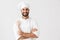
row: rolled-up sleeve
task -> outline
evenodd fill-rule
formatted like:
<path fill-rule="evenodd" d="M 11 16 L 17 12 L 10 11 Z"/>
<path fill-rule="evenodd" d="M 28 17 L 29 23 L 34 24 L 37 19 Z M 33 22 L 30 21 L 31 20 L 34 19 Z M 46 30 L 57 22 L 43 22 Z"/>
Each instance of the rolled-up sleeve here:
<path fill-rule="evenodd" d="M 34 20 L 32 23 L 32 26 L 33 24 L 32 29 L 36 29 L 38 30 L 33 32 L 38 38 L 39 36 L 39 30 L 38 25 Z"/>
<path fill-rule="evenodd" d="M 17 31 L 18 33 L 18 27 L 16 23 L 13 24 L 13 29 L 16 40 L 21 36 L 19 35 L 18 35 Z"/>

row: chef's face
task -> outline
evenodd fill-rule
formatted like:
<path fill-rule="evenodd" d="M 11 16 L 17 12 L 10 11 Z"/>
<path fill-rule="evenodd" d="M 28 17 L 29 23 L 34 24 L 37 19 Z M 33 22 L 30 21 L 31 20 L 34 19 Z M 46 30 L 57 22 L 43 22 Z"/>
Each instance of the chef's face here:
<path fill-rule="evenodd" d="M 29 14 L 29 8 L 24 7 L 24 8 L 21 9 L 22 16 L 27 17 Z"/>

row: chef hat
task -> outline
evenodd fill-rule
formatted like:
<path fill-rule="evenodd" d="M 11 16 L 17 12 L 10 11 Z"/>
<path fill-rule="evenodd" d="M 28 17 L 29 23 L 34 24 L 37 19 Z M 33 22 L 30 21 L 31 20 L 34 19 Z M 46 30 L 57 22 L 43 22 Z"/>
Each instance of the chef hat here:
<path fill-rule="evenodd" d="M 18 5 L 18 10 L 20 10 L 25 7 L 28 8 L 29 8 L 29 4 L 26 2 L 20 2 Z"/>

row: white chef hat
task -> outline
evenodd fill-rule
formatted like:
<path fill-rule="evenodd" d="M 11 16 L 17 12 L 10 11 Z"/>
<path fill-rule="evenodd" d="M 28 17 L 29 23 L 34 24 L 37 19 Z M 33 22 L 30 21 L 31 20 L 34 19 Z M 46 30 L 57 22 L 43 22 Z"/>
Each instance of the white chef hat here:
<path fill-rule="evenodd" d="M 29 6 L 30 5 L 26 2 L 20 2 L 18 5 L 18 10 L 20 10 L 25 7 L 30 9 Z"/>

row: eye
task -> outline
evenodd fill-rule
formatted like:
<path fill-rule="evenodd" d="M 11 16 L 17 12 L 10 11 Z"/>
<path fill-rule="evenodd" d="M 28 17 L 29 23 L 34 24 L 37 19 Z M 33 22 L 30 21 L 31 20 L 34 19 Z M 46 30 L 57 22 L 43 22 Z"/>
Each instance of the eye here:
<path fill-rule="evenodd" d="M 24 10 L 24 9 L 23 8 L 23 10 Z"/>
<path fill-rule="evenodd" d="M 25 10 L 30 10 L 28 8 Z"/>

